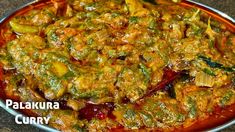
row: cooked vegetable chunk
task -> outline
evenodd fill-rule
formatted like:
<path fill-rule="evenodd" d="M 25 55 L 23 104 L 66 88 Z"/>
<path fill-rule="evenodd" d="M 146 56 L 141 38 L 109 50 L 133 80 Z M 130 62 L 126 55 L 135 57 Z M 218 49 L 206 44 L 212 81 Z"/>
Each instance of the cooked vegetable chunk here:
<path fill-rule="evenodd" d="M 72 132 L 81 131 L 118 131 L 122 130 L 133 131 L 181 131 L 181 128 L 186 128 L 215 114 L 220 116 L 220 109 L 235 106 L 235 36 L 233 27 L 228 27 L 196 7 L 186 8 L 180 5 L 180 0 L 52 0 L 42 6 L 33 7 L 17 16 L 13 16 L 10 20 L 1 25 L 0 48 L 0 86 L 7 97 L 31 102 L 36 101 L 60 102 L 60 110 L 31 110 L 37 115 L 50 117 L 49 125 L 59 130 Z"/>

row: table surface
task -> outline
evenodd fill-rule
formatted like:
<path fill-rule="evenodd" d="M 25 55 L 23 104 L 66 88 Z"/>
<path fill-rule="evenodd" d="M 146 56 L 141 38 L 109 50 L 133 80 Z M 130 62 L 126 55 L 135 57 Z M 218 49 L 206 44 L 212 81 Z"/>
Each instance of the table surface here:
<path fill-rule="evenodd" d="M 0 132 L 41 132 L 43 131 L 39 129 L 30 125 L 19 125 L 15 123 L 14 118 L 14 117 L 5 111 L 1 108 L 0 109 Z M 193 0 L 208 5 L 221 11 L 227 14 L 233 18 L 235 18 L 235 1 L 233 0 Z M 34 0 L 0 0 L 0 18 L 7 14 L 11 11 L 24 4 Z M 235 125 L 233 125 L 221 131 L 224 132 L 230 132 L 235 131 Z"/>

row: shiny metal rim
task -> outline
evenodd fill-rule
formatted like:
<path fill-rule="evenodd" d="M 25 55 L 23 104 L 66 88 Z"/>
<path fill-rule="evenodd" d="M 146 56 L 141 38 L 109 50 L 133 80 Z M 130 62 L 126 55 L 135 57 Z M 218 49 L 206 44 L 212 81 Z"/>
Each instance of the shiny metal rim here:
<path fill-rule="evenodd" d="M 224 18 L 225 18 L 232 22 L 233 23 L 235 23 L 235 19 L 231 17 L 225 13 L 218 10 L 209 6 L 203 4 L 198 2 L 196 2 L 192 0 L 185 0 L 187 1 L 194 4 L 199 5 L 199 6 L 204 7 L 208 9 L 213 12 L 217 13 L 218 14 Z"/>
<path fill-rule="evenodd" d="M 213 12 L 214 12 L 227 19 L 233 23 L 235 23 L 235 19 L 234 19 L 226 14 L 216 9 L 211 7 L 198 2 L 196 2 L 192 0 L 185 0 L 187 1 L 194 4 L 199 5 L 199 6 L 204 7 L 208 9 Z M 235 119 L 232 120 L 224 124 L 211 129 L 205 131 L 212 132 L 216 132 L 226 128 L 234 124 L 235 124 Z M 23 8 L 39 1 L 41 0 L 36 0 L 31 2 L 30 2 L 20 7 L 15 9 L 5 16 L 1 18 L 0 19 L 0 24 L 5 20 L 12 14 L 17 11 Z M 31 124 L 34 126 L 46 131 L 55 132 L 59 132 L 59 131 L 51 127 L 45 125 L 37 124 Z M 6 106 L 3 100 L 0 99 L 0 107 L 1 107 L 6 110 L 6 111 L 14 116 L 15 116 L 20 113 L 12 109 L 6 108 Z"/>

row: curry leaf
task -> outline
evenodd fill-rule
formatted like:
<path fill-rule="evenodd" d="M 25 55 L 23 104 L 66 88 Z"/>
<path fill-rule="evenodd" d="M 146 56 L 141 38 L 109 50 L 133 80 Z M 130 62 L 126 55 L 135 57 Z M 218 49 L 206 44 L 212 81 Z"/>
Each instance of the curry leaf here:
<path fill-rule="evenodd" d="M 212 59 L 204 56 L 200 55 L 199 54 L 198 58 L 201 59 L 208 65 L 212 68 L 218 68 L 228 72 L 234 72 L 235 71 L 235 67 L 234 66 L 232 67 L 226 67 L 219 63 L 211 60 Z"/>
<path fill-rule="evenodd" d="M 156 5 L 157 4 L 155 0 L 144 0 L 142 1 L 146 2 Z"/>

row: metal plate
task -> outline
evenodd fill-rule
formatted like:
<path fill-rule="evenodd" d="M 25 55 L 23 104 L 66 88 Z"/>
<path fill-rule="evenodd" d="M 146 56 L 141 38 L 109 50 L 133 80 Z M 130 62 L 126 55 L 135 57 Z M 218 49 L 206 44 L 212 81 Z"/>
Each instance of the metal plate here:
<path fill-rule="evenodd" d="M 190 0 L 185 0 L 188 2 L 192 4 L 194 4 L 200 7 L 203 7 L 214 13 L 215 13 L 231 22 L 231 23 L 235 24 L 235 19 L 220 11 L 216 9 L 209 6 L 205 5 L 201 3 Z M 39 2 L 41 0 L 37 0 L 30 2 L 20 7 L 13 10 L 2 18 L 0 18 L 0 24 L 14 13 L 19 10 L 32 4 Z M 205 131 L 212 132 L 216 132 L 226 128 L 234 124 L 235 124 L 235 119 L 232 120 L 221 125 L 211 129 Z M 19 115 L 17 114 L 21 114 L 15 110 L 11 109 L 6 107 L 5 102 L 4 100 L 0 99 L 0 107 L 1 107 L 9 113 L 13 115 L 14 116 Z M 53 132 L 59 132 L 59 131 L 53 128 L 46 125 L 37 124 L 33 124 L 33 126 L 37 127 L 43 130 Z"/>

